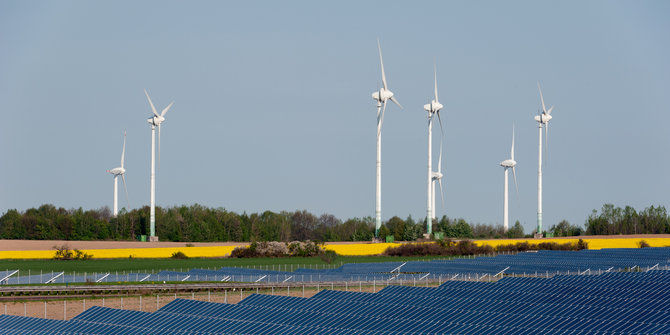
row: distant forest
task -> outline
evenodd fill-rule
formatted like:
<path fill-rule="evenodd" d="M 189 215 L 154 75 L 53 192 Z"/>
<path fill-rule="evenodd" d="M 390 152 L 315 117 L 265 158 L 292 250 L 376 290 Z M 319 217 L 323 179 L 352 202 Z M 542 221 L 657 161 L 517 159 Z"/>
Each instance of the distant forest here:
<path fill-rule="evenodd" d="M 223 241 L 247 242 L 252 241 L 293 241 L 297 240 L 330 241 L 370 241 L 374 236 L 374 221 L 372 217 L 347 219 L 343 221 L 330 214 L 315 215 L 305 210 L 238 214 L 221 208 L 209 208 L 197 205 L 166 208 L 156 207 L 156 232 L 160 240 L 186 242 Z M 127 212 L 123 209 L 115 219 L 108 207 L 92 210 L 58 208 L 49 204 L 23 211 L 9 210 L 0 217 L 0 239 L 116 240 L 132 240 L 149 232 L 149 206 Z M 567 236 L 617 234 L 645 234 L 670 233 L 670 220 L 664 207 L 650 207 L 639 212 L 628 206 L 622 209 L 606 203 L 599 214 L 596 210 L 587 218 L 584 229 L 564 220 L 550 228 L 548 232 L 556 236 Z M 460 238 L 516 238 L 525 236 L 522 225 L 517 221 L 505 235 L 501 225 L 477 224 L 469 223 L 463 219 L 452 219 L 444 216 L 439 220 L 433 220 L 433 232 L 443 232 L 445 237 Z M 395 216 L 384 223 L 380 230 L 380 237 L 392 235 L 396 241 L 411 241 L 421 238 L 425 231 L 425 220 L 415 221 L 410 215 L 405 219 Z"/>

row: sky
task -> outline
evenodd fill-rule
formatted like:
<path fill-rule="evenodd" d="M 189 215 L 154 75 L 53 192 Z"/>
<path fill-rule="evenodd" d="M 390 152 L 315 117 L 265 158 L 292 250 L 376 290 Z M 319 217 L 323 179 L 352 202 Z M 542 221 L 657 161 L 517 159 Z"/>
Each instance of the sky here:
<path fill-rule="evenodd" d="M 502 224 L 503 168 L 498 164 L 509 157 L 513 124 L 516 130 L 516 155 L 519 193 L 510 185 L 510 222 L 521 221 L 527 233 L 536 227 L 537 199 L 538 128 L 534 118 L 540 105 L 537 83 L 541 84 L 547 106 L 554 105 L 543 169 L 544 228 L 565 220 L 582 227 L 590 212 L 606 203 L 642 209 L 654 204 L 669 207 L 670 145 L 667 123 L 670 88 L 670 2 L 664 1 L 191 1 L 0 1 L 0 211 L 23 210 L 49 203 L 59 207 L 93 209 L 112 205 L 113 177 L 105 171 L 119 165 L 124 128 L 127 132 L 126 177 L 131 209 L 149 205 L 151 129 L 146 120 L 151 114 L 143 89 L 147 89 L 159 111 L 174 100 L 161 129 L 161 161 L 156 173 L 156 201 L 158 206 L 201 205 L 243 212 L 307 210 L 317 215 L 328 213 L 343 219 L 375 215 L 376 102 L 370 96 L 382 84 L 376 40 L 381 42 L 388 85 L 404 108 L 388 105 L 382 131 L 382 217 L 423 218 L 426 212 L 427 117 L 422 107 L 433 98 L 433 69 L 436 64 L 444 134 L 443 168 L 444 204 L 438 197 L 436 214 L 483 224 Z M 433 167 L 437 164 L 440 130 L 433 128 Z M 126 204 L 121 191 L 120 206 Z"/>

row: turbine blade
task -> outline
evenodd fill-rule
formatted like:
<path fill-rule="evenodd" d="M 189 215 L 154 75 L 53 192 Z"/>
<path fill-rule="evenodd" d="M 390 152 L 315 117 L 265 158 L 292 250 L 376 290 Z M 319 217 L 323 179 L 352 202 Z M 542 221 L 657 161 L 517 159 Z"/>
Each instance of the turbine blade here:
<path fill-rule="evenodd" d="M 517 195 L 517 198 L 519 193 L 518 188 L 517 179 L 515 171 L 515 167 L 512 167 L 512 168 L 514 179 Z"/>
<path fill-rule="evenodd" d="M 541 99 L 542 107 L 542 111 L 543 113 L 547 111 L 546 110 L 541 89 L 540 86 L 539 82 L 538 80 L 537 84 Z"/>
<path fill-rule="evenodd" d="M 381 116 L 380 125 L 378 129 L 378 136 L 380 136 L 382 125 L 383 127 L 384 113 L 385 115 L 386 102 L 383 103 L 383 104 Z"/>
<path fill-rule="evenodd" d="M 126 144 L 126 132 L 124 129 L 124 139 L 122 153 L 121 162 L 121 166 L 123 169 L 124 165 L 125 150 Z"/>
<path fill-rule="evenodd" d="M 513 134 L 511 150 L 511 159 L 514 160 L 514 152 L 515 138 L 514 123 L 513 125 Z"/>
<path fill-rule="evenodd" d="M 544 148 L 545 154 L 545 159 L 548 163 L 548 127 L 549 123 L 547 122 L 545 126 L 545 144 Z"/>
<path fill-rule="evenodd" d="M 440 178 L 439 181 L 439 186 L 441 194 L 441 197 L 442 207 L 444 207 L 444 194 L 442 184 L 442 178 Z"/>
<path fill-rule="evenodd" d="M 128 194 L 127 187 L 126 185 L 125 174 L 121 174 L 124 186 L 125 193 L 128 207 L 127 206 L 127 211 L 131 210 L 130 209 L 129 199 Z"/>
<path fill-rule="evenodd" d="M 400 104 L 399 103 L 395 98 L 396 97 L 391 97 L 390 100 L 394 102 L 400 109 L 403 109 L 402 105 Z"/>
<path fill-rule="evenodd" d="M 161 125 L 159 122 L 158 129 L 158 166 L 160 169 L 161 145 Z"/>
<path fill-rule="evenodd" d="M 440 150 L 438 162 L 438 172 L 442 172 L 441 166 L 442 156 L 442 142 L 441 140 L 440 146 Z"/>
<path fill-rule="evenodd" d="M 554 107 L 553 105 L 552 105 L 547 112 L 548 115 L 550 115 Z"/>
<path fill-rule="evenodd" d="M 144 91 L 147 98 L 149 102 L 152 109 L 152 111 L 155 116 L 159 116 L 154 105 L 147 92 L 146 89 Z"/>
<path fill-rule="evenodd" d="M 444 136 L 444 134 L 443 125 L 441 121 L 441 118 L 439 110 L 435 113 L 437 113 L 438 119 L 440 126 L 441 134 L 443 138 Z"/>
<path fill-rule="evenodd" d="M 165 116 L 166 112 L 170 109 L 174 102 L 174 101 L 170 103 L 166 108 L 162 110 L 161 115 L 163 117 Z"/>
<path fill-rule="evenodd" d="M 434 83 L 435 97 L 435 101 L 438 102 L 439 102 L 438 95 L 437 85 L 436 70 L 436 63 L 434 66 Z"/>
<path fill-rule="evenodd" d="M 383 88 L 386 90 L 388 90 L 387 85 L 384 68 L 383 62 L 382 53 L 379 40 L 378 38 L 378 47 L 380 60 L 382 77 Z"/>

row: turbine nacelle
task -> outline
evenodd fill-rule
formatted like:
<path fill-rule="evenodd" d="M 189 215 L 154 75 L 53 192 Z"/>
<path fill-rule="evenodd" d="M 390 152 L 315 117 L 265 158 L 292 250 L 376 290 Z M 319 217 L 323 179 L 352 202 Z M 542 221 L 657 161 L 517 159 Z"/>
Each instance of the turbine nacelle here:
<path fill-rule="evenodd" d="M 116 167 L 116 168 L 109 170 L 107 170 L 107 172 L 114 175 L 115 176 L 121 175 L 125 174 L 126 170 L 122 167 Z"/>
<path fill-rule="evenodd" d="M 543 124 L 547 124 L 552 118 L 552 116 L 547 113 L 542 113 L 540 114 L 535 116 L 534 119 L 538 122 Z M 549 109 L 550 112 L 553 108 L 553 107 Z"/>
<path fill-rule="evenodd" d="M 435 113 L 442 109 L 444 106 L 440 103 L 438 101 L 432 100 L 430 104 L 425 104 L 424 106 L 424 110 L 431 113 Z"/>
<path fill-rule="evenodd" d="M 380 90 L 373 93 L 372 94 L 372 98 L 377 101 L 384 103 L 388 100 L 392 100 L 394 93 L 389 90 L 382 88 Z"/>
<path fill-rule="evenodd" d="M 164 122 L 165 120 L 165 118 L 161 116 L 152 116 L 152 117 L 147 119 L 147 122 L 152 125 L 157 126 L 158 126 Z"/>
<path fill-rule="evenodd" d="M 439 180 L 443 178 L 443 174 L 439 171 L 435 172 L 433 172 L 432 175 L 432 180 Z"/>
<path fill-rule="evenodd" d="M 507 168 L 512 168 L 516 166 L 516 161 L 511 159 L 507 159 L 509 160 L 505 160 L 500 163 L 500 166 Z"/>

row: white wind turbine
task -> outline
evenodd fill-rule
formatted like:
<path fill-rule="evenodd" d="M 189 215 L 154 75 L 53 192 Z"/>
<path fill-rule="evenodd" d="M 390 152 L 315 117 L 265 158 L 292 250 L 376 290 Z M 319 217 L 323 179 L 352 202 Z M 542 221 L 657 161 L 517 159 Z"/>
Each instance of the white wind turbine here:
<path fill-rule="evenodd" d="M 118 176 L 121 176 L 123 181 L 125 193 L 126 195 L 126 199 L 128 203 L 128 210 L 130 207 L 128 197 L 128 195 L 125 178 L 125 173 L 126 171 L 124 167 L 124 163 L 126 140 L 126 133 L 124 129 L 124 139 L 121 160 L 121 166 L 106 171 L 114 176 L 114 186 L 113 215 L 115 218 L 118 214 L 118 186 L 117 182 Z"/>
<path fill-rule="evenodd" d="M 158 127 L 159 147 L 159 161 L 160 159 L 160 133 L 161 125 L 165 120 L 165 115 L 174 103 L 172 101 L 159 115 L 157 112 L 145 88 L 144 92 L 150 104 L 153 114 L 147 121 L 151 124 L 151 128 L 152 132 L 151 137 L 151 175 L 150 206 L 150 241 L 157 241 L 158 239 L 155 234 L 155 128 Z"/>
<path fill-rule="evenodd" d="M 432 127 L 434 116 L 437 115 L 440 123 L 440 128 L 443 133 L 441 120 L 439 112 L 443 107 L 438 98 L 436 72 L 436 66 L 434 72 L 434 99 L 428 104 L 424 105 L 424 110 L 428 112 L 428 157 L 427 192 L 427 234 L 432 234 L 432 219 L 435 218 L 435 210 L 434 187 L 433 181 L 436 176 L 432 170 Z M 440 190 L 441 188 L 441 171 L 437 171 L 440 175 Z M 441 153 L 442 149 L 440 149 L 440 164 L 441 166 Z M 437 170 L 441 170 L 439 166 Z"/>
<path fill-rule="evenodd" d="M 537 229 L 536 234 L 542 234 L 542 131 L 543 125 L 545 128 L 545 144 L 547 141 L 548 127 L 548 123 L 552 118 L 551 113 L 553 109 L 553 105 L 547 110 L 543 99 L 542 92 L 538 81 L 537 85 L 540 95 L 541 100 L 542 108 L 541 112 L 533 118 L 538 122 L 539 137 L 538 160 L 538 199 L 537 222 Z"/>
<path fill-rule="evenodd" d="M 395 98 L 393 93 L 388 88 L 384 68 L 381 47 L 378 39 L 378 47 L 381 67 L 382 81 L 382 88 L 372 94 L 372 98 L 377 101 L 377 144 L 376 167 L 376 195 L 375 218 L 375 236 L 378 236 L 378 232 L 381 226 L 382 219 L 381 218 L 381 130 L 387 101 L 390 100 L 402 109 L 402 107 Z"/>
<path fill-rule="evenodd" d="M 504 185 L 503 208 L 503 224 L 504 232 L 507 232 L 509 228 L 508 215 L 508 169 L 512 168 L 516 190 L 518 195 L 518 187 L 516 175 L 515 170 L 516 162 L 514 159 L 514 126 L 513 128 L 512 146 L 511 148 L 510 159 L 504 160 L 500 164 L 504 169 Z"/>

